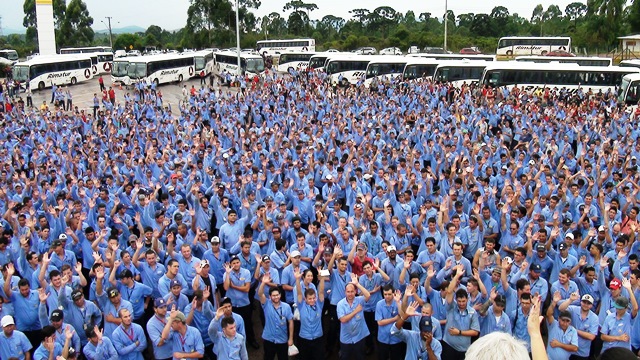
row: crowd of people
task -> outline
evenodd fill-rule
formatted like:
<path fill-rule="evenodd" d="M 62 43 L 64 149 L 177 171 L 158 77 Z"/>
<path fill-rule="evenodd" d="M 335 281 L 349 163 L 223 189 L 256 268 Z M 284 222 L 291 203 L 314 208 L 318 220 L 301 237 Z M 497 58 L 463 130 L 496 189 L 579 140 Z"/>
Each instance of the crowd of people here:
<path fill-rule="evenodd" d="M 425 79 L 379 81 L 373 86 L 330 87 L 323 72 L 297 72 L 281 76 L 268 72 L 261 83 L 241 78 L 242 92 L 204 85 L 185 91 L 179 106 L 164 103 L 158 88 L 139 83 L 116 103 L 102 81 L 103 98 L 78 111 L 78 104 L 32 107 L 14 99 L 14 106 L 0 110 L 0 203 L 2 234 L 0 238 L 0 359 L 177 359 L 194 358 L 247 360 L 247 347 L 261 349 L 266 360 L 297 354 L 302 359 L 363 359 L 370 354 L 380 359 L 473 359 L 513 351 L 513 358 L 572 360 L 633 356 L 640 351 L 640 323 L 636 322 L 640 284 L 640 245 L 638 241 L 640 129 L 631 112 L 616 102 L 615 93 L 559 89 L 485 88 L 435 83 Z M 72 100 L 69 91 L 54 88 L 51 100 Z"/>

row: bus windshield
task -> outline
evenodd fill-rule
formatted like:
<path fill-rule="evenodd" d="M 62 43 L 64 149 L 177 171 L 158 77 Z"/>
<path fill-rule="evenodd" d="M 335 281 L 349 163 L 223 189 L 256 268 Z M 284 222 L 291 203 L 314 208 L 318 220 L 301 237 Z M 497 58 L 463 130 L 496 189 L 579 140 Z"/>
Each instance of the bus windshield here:
<path fill-rule="evenodd" d="M 309 60 L 309 67 L 312 68 L 319 68 L 323 67 L 327 57 L 315 57 Z"/>
<path fill-rule="evenodd" d="M 640 81 L 628 81 L 625 79 L 623 79 L 622 84 L 619 90 L 618 102 L 622 103 L 626 103 L 628 105 L 636 105 L 640 99 Z"/>
<path fill-rule="evenodd" d="M 0 57 L 3 57 L 11 61 L 17 61 L 18 59 L 18 55 L 16 51 L 14 50 L 0 50 Z"/>
<path fill-rule="evenodd" d="M 369 78 L 381 75 L 385 75 L 392 74 L 402 73 L 403 70 L 406 64 L 390 63 L 381 63 L 379 64 L 374 64 L 370 65 L 367 69 L 366 78 Z"/>
<path fill-rule="evenodd" d="M 13 77 L 16 80 L 21 82 L 29 80 L 29 66 L 25 66 L 17 65 L 18 66 L 14 66 L 12 71 Z"/>
<path fill-rule="evenodd" d="M 130 78 L 136 78 L 134 79 L 142 78 L 146 77 L 146 73 L 147 67 L 145 63 L 130 63 L 127 70 L 127 73 Z"/>
<path fill-rule="evenodd" d="M 117 61 L 113 63 L 112 70 L 112 75 L 115 76 L 123 76 L 127 75 L 127 71 L 129 64 L 128 62 Z"/>
<path fill-rule="evenodd" d="M 253 73 L 260 73 L 264 71 L 264 61 L 261 59 L 255 58 L 253 59 L 246 59 L 246 71 L 252 72 Z"/>
<path fill-rule="evenodd" d="M 206 66 L 206 59 L 203 57 L 195 57 L 195 70 L 203 70 Z"/>

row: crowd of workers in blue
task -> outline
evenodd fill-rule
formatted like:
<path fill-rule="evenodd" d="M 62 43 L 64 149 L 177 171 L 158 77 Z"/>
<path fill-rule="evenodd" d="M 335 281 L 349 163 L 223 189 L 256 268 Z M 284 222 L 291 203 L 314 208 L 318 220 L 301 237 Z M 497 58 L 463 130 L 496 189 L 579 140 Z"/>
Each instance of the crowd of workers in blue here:
<path fill-rule="evenodd" d="M 616 104 L 614 93 L 588 90 L 454 87 L 425 80 L 381 82 L 372 86 L 331 87 L 322 73 L 267 75 L 263 83 L 241 79 L 243 92 L 202 85 L 177 104 L 164 103 L 158 88 L 140 84 L 119 94 L 120 100 L 98 102 L 96 111 L 28 106 L 21 102 L 0 114 L 0 204 L 3 232 L 0 242 L 0 359 L 178 359 L 189 358 L 248 359 L 247 346 L 263 350 L 264 359 L 286 359 L 291 352 L 306 360 L 339 355 L 341 359 L 362 359 L 373 352 L 378 359 L 463 359 L 473 341 L 492 332 L 505 332 L 529 345 L 527 325 L 532 303 L 542 303 L 549 359 L 591 359 L 613 346 L 640 351 L 640 323 L 636 322 L 640 284 L 638 228 L 638 185 L 639 129 L 633 113 Z"/>

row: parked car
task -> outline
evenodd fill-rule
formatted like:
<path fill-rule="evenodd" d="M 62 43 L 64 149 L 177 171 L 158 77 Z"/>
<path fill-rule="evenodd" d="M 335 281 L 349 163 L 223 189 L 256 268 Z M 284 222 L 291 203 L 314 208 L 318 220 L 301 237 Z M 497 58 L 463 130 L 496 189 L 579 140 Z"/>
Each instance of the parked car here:
<path fill-rule="evenodd" d="M 576 55 L 565 50 L 554 50 L 549 52 L 544 56 L 561 57 L 575 57 Z"/>
<path fill-rule="evenodd" d="M 117 58 L 125 57 L 127 56 L 127 52 L 124 50 L 116 50 L 114 54 L 114 57 Z"/>
<path fill-rule="evenodd" d="M 460 51 L 460 54 L 473 55 L 477 55 L 482 54 L 482 53 L 479 48 L 475 47 L 470 47 L 466 48 L 462 48 Z"/>
<path fill-rule="evenodd" d="M 325 52 L 332 53 L 337 53 L 340 51 L 336 49 L 331 48 L 333 49 L 329 49 Z"/>
<path fill-rule="evenodd" d="M 431 54 L 444 54 L 448 53 L 441 47 L 425 47 L 423 50 L 424 53 Z"/>
<path fill-rule="evenodd" d="M 138 50 L 131 50 L 127 52 L 127 56 L 130 57 L 137 56 L 141 56 L 141 52 Z"/>
<path fill-rule="evenodd" d="M 379 54 L 382 55 L 402 55 L 402 51 L 397 47 L 391 47 L 387 48 L 380 50 Z"/>
<path fill-rule="evenodd" d="M 415 54 L 420 53 L 420 50 L 418 46 L 409 46 L 411 47 L 407 50 L 407 54 Z"/>
<path fill-rule="evenodd" d="M 376 48 L 372 47 L 360 47 L 354 51 L 355 54 L 360 55 L 373 55 L 377 54 L 377 52 Z"/>

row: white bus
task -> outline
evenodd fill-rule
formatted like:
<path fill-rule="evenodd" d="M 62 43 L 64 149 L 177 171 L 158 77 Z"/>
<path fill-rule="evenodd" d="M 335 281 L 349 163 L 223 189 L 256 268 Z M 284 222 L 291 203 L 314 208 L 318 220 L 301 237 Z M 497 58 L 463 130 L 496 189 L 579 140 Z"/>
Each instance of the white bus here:
<path fill-rule="evenodd" d="M 88 53 L 109 52 L 113 54 L 113 49 L 109 46 L 95 46 L 91 47 L 87 47 L 65 48 L 61 48 L 60 50 L 60 54 L 71 54 Z"/>
<path fill-rule="evenodd" d="M 314 56 L 315 52 L 308 51 L 310 52 L 297 52 L 283 53 L 279 55 L 278 65 L 276 69 L 278 72 L 287 73 L 292 69 L 299 70 L 306 70 L 309 66 L 309 62 L 312 56 Z"/>
<path fill-rule="evenodd" d="M 412 59 L 409 59 L 404 69 L 403 74 L 403 80 L 412 80 L 420 78 L 431 79 L 433 76 L 437 67 L 442 61 L 437 60 L 432 58 L 422 58 L 416 57 Z"/>
<path fill-rule="evenodd" d="M 549 52 L 559 50 L 570 51 L 571 47 L 571 37 L 524 37 L 516 36 L 514 37 L 504 37 L 499 39 L 498 46 L 496 52 L 496 56 L 509 56 L 507 57 L 523 55 L 545 55 Z"/>
<path fill-rule="evenodd" d="M 618 94 L 618 104 L 625 104 L 633 107 L 633 111 L 637 107 L 640 100 L 640 74 L 636 73 L 632 73 L 624 76 L 621 83 Z"/>
<path fill-rule="evenodd" d="M 212 73 L 215 62 L 214 52 L 211 50 L 200 50 L 202 51 L 192 52 L 187 55 L 194 57 L 195 75 L 197 77 L 208 77 Z"/>
<path fill-rule="evenodd" d="M 374 80 L 379 81 L 389 81 L 393 78 L 399 80 L 401 79 L 404 69 L 409 59 L 403 56 L 386 56 L 380 57 L 379 55 L 378 59 L 372 60 L 368 65 L 366 69 L 365 79 L 365 86 L 369 87 Z"/>
<path fill-rule="evenodd" d="M 274 40 L 263 40 L 257 41 L 256 46 L 259 54 L 263 55 L 276 56 L 288 52 L 315 52 L 315 40 L 310 38 L 305 39 L 296 39 Z"/>
<path fill-rule="evenodd" d="M 612 90 L 621 84 L 623 76 L 632 73 L 640 73 L 640 68 L 610 66 L 612 67 L 598 67 L 580 66 L 576 64 L 547 64 L 523 62 L 500 62 L 486 67 L 479 84 L 493 87 L 512 86 L 516 85 L 521 88 L 527 89 L 544 87 L 549 88 L 555 87 L 576 90 L 580 88 L 584 90 L 603 91 Z"/>
<path fill-rule="evenodd" d="M 630 60 L 624 60 L 619 63 L 619 66 L 624 67 L 633 67 L 640 68 L 640 60 L 636 59 L 632 59 Z"/>
<path fill-rule="evenodd" d="M 157 55 L 133 57 L 127 58 L 129 64 L 127 68 L 127 76 L 123 78 L 124 85 L 130 85 L 135 82 L 144 81 L 147 83 L 154 83 L 158 85 L 171 82 L 181 82 L 189 79 L 195 75 L 194 62 L 194 55 L 166 54 L 161 55 Z"/>
<path fill-rule="evenodd" d="M 368 64 L 372 61 L 376 59 L 376 56 L 370 55 L 341 55 L 343 56 L 333 57 L 327 60 L 325 67 L 326 72 L 332 85 L 338 85 L 347 86 L 350 84 L 356 84 L 359 80 L 364 80 Z"/>
<path fill-rule="evenodd" d="M 4 58 L 5 59 L 12 63 L 14 63 L 18 61 L 19 57 L 17 51 L 10 49 L 3 49 L 5 50 L 0 50 L 0 58 Z"/>
<path fill-rule="evenodd" d="M 352 53 L 336 52 L 321 52 L 313 54 L 309 61 L 309 67 L 317 71 L 323 71 L 327 61 L 327 60 L 333 57 L 348 55 L 353 55 Z"/>
<path fill-rule="evenodd" d="M 445 54 L 423 53 L 418 53 L 416 54 L 410 54 L 406 56 L 410 57 L 423 58 L 428 58 L 438 60 L 473 60 L 492 61 L 496 61 L 496 56 L 494 55 L 479 54 L 475 55 L 471 54 Z"/>
<path fill-rule="evenodd" d="M 67 84 L 74 85 L 79 82 L 86 81 L 93 78 L 91 58 L 89 56 L 80 54 L 74 54 L 72 55 L 64 55 L 38 56 L 24 62 L 19 62 L 15 64 L 12 70 L 13 78 L 23 84 L 27 83 L 31 89 L 37 89 L 41 90 L 52 85 L 63 85 Z"/>
<path fill-rule="evenodd" d="M 452 83 L 455 86 L 460 86 L 464 83 L 469 84 L 479 81 L 482 76 L 483 72 L 487 66 L 494 62 L 481 61 L 457 60 L 455 61 L 444 61 L 439 64 L 434 73 L 433 80 L 435 81 Z"/>
<path fill-rule="evenodd" d="M 128 72 L 129 60 L 128 58 L 118 58 L 113 61 L 111 72 L 111 79 L 112 83 L 117 83 L 124 84 L 125 80 L 128 76 Z"/>
<path fill-rule="evenodd" d="M 215 64 L 213 68 L 213 74 L 222 78 L 222 73 L 225 71 L 233 75 L 237 75 L 237 53 L 227 51 L 225 52 L 219 52 L 215 54 Z M 260 76 L 265 70 L 264 60 L 260 55 L 256 55 L 244 53 L 240 53 L 241 74 L 251 77 Z"/>
<path fill-rule="evenodd" d="M 519 56 L 514 59 L 520 62 L 548 63 L 574 63 L 583 66 L 612 66 L 612 58 L 596 57 L 564 57 L 542 56 Z"/>

